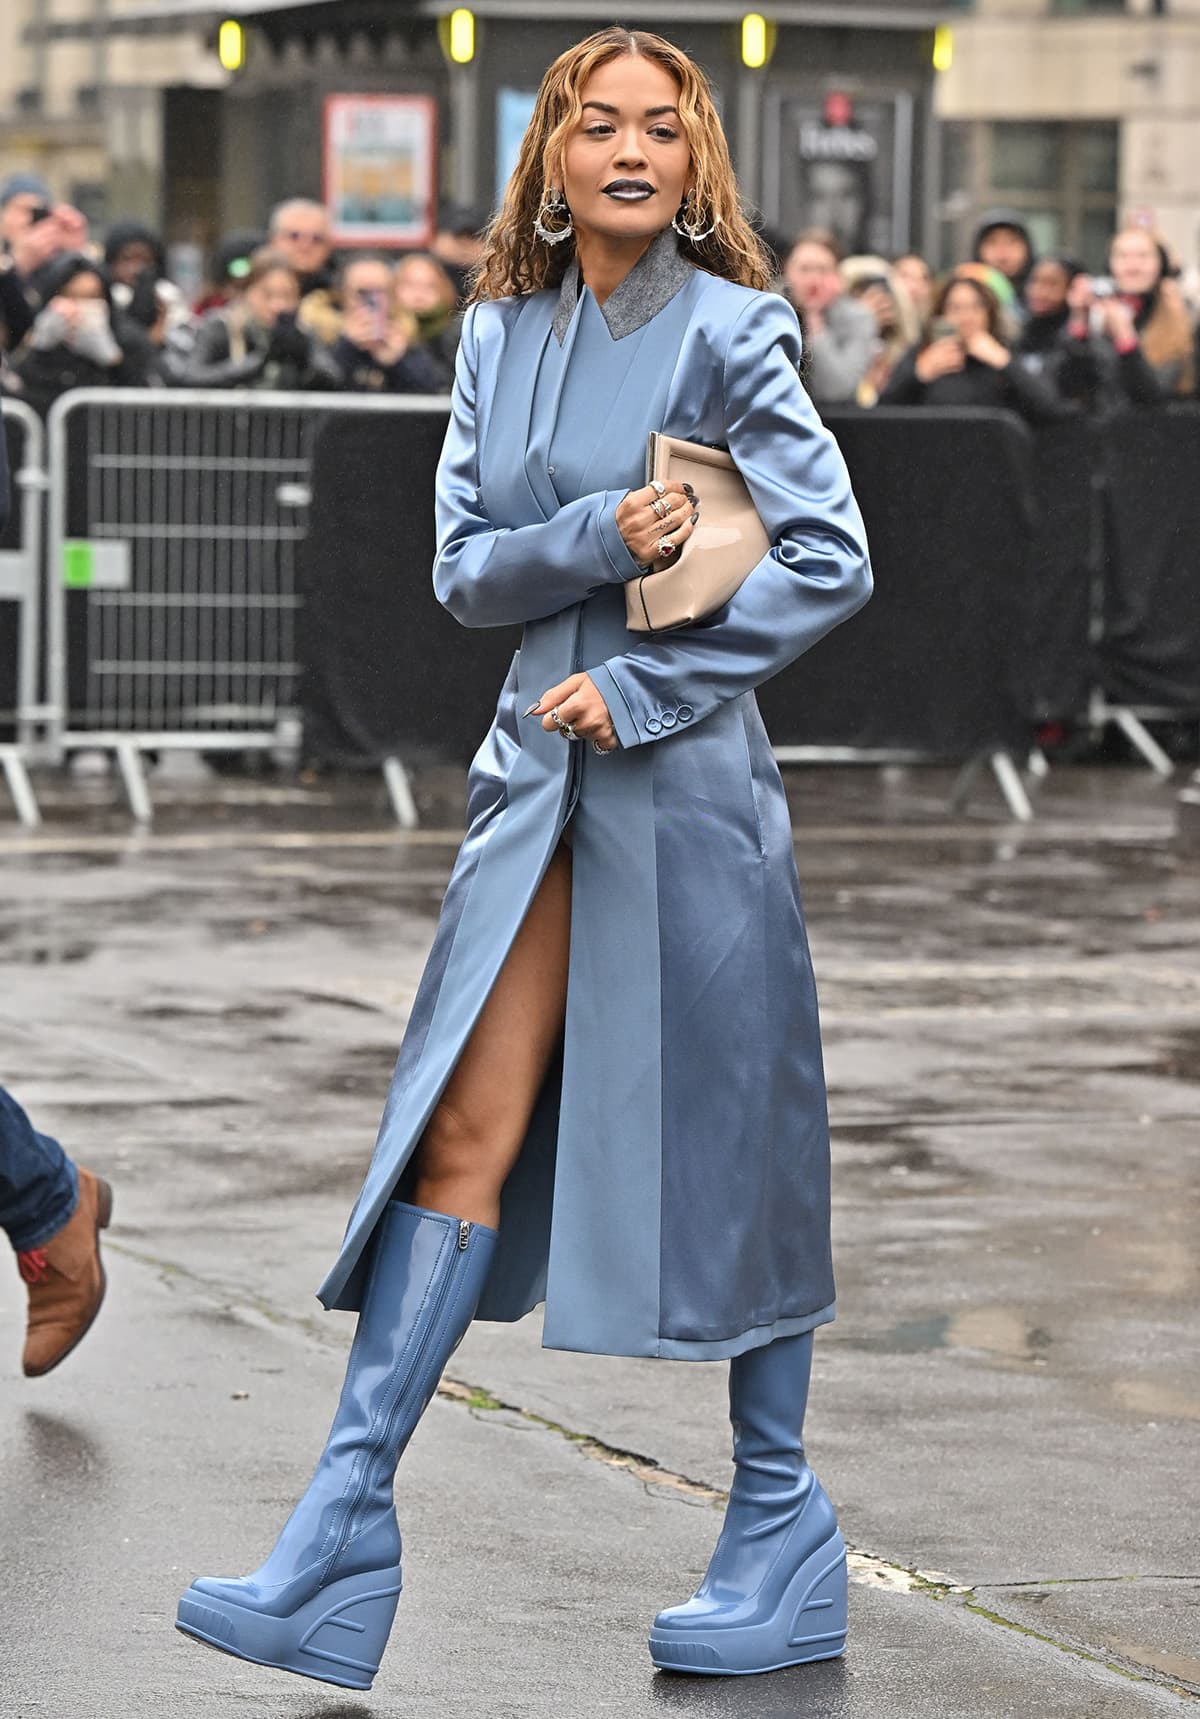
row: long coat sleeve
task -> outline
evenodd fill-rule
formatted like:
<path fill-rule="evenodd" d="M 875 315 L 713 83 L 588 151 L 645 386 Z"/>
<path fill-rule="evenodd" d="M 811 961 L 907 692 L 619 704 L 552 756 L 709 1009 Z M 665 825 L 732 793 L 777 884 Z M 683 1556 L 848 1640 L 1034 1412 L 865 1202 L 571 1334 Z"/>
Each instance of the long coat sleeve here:
<path fill-rule="evenodd" d="M 862 523 L 842 458 L 799 382 L 800 334 L 795 314 L 782 299 L 763 295 L 748 304 L 731 332 L 722 370 L 723 426 L 727 447 L 748 486 L 774 546 L 723 608 L 693 627 L 636 644 L 589 671 L 607 703 L 619 741 L 625 747 L 660 739 L 673 731 L 661 726 L 661 710 L 689 706 L 696 721 L 777 673 L 865 603 L 873 586 Z"/>
<path fill-rule="evenodd" d="M 627 492 L 623 487 L 585 496 L 559 509 L 551 519 L 515 528 L 492 525 L 483 504 L 479 480 L 475 314 L 482 307 L 473 305 L 465 317 L 457 360 L 451 419 L 440 465 L 436 510 L 437 550 L 433 585 L 439 601 L 463 626 L 490 627 L 542 618 L 588 598 L 605 583 L 623 582 L 643 571 L 628 550 L 615 522 L 615 510 Z"/>

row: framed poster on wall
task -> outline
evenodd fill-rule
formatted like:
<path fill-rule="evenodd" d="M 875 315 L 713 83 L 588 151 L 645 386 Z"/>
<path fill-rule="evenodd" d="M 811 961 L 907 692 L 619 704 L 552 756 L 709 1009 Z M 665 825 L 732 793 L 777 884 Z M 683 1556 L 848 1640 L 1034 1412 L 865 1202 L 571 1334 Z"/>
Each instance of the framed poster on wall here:
<path fill-rule="evenodd" d="M 330 212 L 333 243 L 339 246 L 406 247 L 428 245 L 435 233 L 437 109 L 435 98 L 422 95 L 335 95 L 324 98 L 323 199 Z"/>
<path fill-rule="evenodd" d="M 907 90 L 850 94 L 841 90 L 804 90 L 784 87 L 770 90 L 765 117 L 762 204 L 768 220 L 789 236 L 811 226 L 833 230 L 847 254 L 872 253 L 893 255 L 910 245 L 913 156 L 913 97 Z"/>

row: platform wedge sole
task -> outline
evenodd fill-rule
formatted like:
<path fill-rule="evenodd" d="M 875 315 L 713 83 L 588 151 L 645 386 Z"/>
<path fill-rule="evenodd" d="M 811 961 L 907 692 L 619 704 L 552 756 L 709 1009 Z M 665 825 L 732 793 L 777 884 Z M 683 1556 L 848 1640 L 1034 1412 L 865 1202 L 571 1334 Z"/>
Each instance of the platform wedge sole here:
<path fill-rule="evenodd" d="M 782 1592 L 778 1605 L 762 1622 L 672 1628 L 657 1620 L 648 1642 L 652 1661 L 659 1669 L 695 1675 L 753 1675 L 840 1656 L 844 1651 L 847 1632 L 847 1581 L 845 1544 L 838 1531 L 804 1559 Z"/>
<path fill-rule="evenodd" d="M 279 1618 L 193 1586 L 179 1601 L 176 1627 L 182 1633 L 210 1647 L 258 1665 L 272 1667 L 349 1689 L 369 1690 L 382 1660 L 401 1590 L 399 1569 L 362 1573 L 330 1584 L 290 1615 Z"/>

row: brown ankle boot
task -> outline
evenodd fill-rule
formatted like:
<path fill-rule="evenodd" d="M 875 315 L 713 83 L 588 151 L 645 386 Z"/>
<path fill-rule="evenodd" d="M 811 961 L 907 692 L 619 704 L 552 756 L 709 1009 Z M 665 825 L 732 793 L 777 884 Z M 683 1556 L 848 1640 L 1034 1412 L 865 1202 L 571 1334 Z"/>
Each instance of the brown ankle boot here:
<path fill-rule="evenodd" d="M 23 1369 L 27 1377 L 41 1376 L 53 1369 L 73 1350 L 93 1324 L 105 1295 L 106 1279 L 100 1257 L 99 1231 L 109 1225 L 112 1208 L 112 1191 L 107 1183 L 80 1167 L 78 1204 L 70 1220 L 44 1246 L 18 1254 L 18 1266 L 28 1286 L 29 1310 Z"/>

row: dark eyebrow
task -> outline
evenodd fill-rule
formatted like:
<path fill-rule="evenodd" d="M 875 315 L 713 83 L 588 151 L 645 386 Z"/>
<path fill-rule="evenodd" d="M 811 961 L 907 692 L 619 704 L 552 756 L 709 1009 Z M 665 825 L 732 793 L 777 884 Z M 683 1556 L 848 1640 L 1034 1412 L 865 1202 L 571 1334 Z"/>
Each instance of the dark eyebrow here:
<path fill-rule="evenodd" d="M 583 109 L 594 108 L 608 115 L 619 115 L 619 110 L 616 106 L 595 101 L 590 101 L 582 103 Z M 670 114 L 677 114 L 677 110 L 673 105 L 657 106 L 646 111 L 644 117 L 649 118 Z"/>

